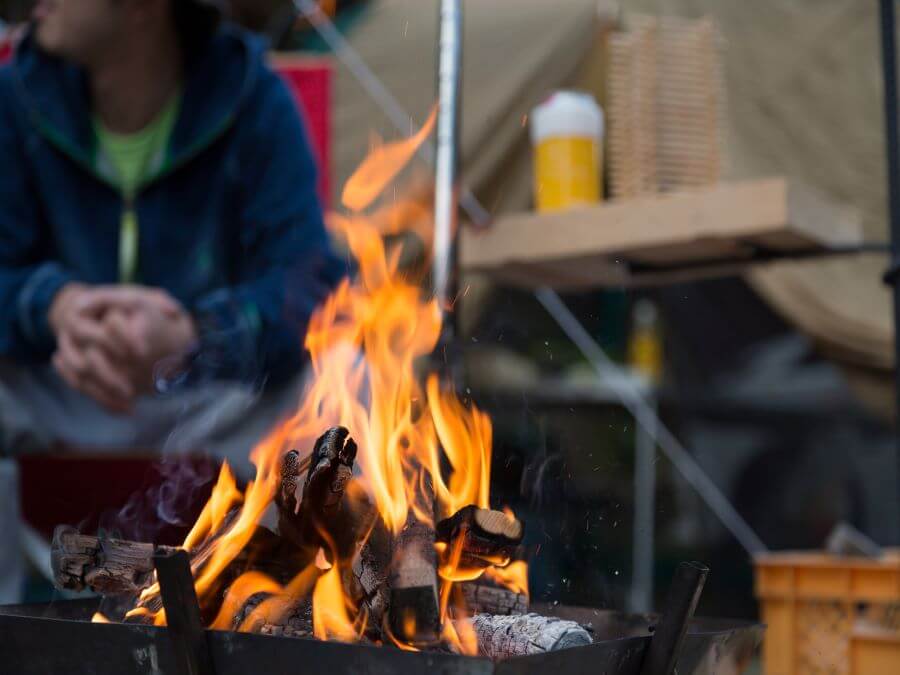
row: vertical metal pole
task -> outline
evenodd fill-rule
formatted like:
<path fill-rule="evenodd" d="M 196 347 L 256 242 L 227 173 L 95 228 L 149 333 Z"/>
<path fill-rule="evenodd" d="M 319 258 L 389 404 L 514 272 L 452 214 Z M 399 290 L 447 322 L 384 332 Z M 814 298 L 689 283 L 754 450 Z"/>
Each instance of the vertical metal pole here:
<path fill-rule="evenodd" d="M 167 629 L 173 645 L 179 675 L 214 675 L 213 663 L 202 622 L 188 555 L 185 551 L 179 550 L 172 552 L 158 549 L 154 556 L 154 562 L 159 582 L 160 591 L 166 616 Z"/>
<path fill-rule="evenodd" d="M 462 0 L 441 0 L 438 83 L 439 105 L 436 148 L 434 218 L 435 222 L 433 276 L 435 295 L 444 311 L 449 305 L 454 297 L 455 238 L 457 221 L 458 187 L 457 175 L 461 61 L 462 57 Z M 445 331 L 449 323 L 445 321 Z"/>
<path fill-rule="evenodd" d="M 891 245 L 891 264 L 884 280 L 893 287 L 895 334 L 900 322 L 900 290 L 898 284 L 900 273 L 900 121 L 898 117 L 897 68 L 896 57 L 896 23 L 894 0 L 880 0 L 881 42 L 882 46 L 885 122 L 887 150 L 888 205 Z M 895 337 L 895 394 L 898 402 L 895 409 L 897 429 L 900 430 L 900 337 Z M 900 542 L 900 493 L 900 431 L 898 431 L 896 462 L 897 481 L 894 492 L 896 525 L 898 529 L 898 539 L 896 543 Z"/>
<path fill-rule="evenodd" d="M 635 497 L 633 536 L 633 572 L 631 594 L 629 606 L 630 611 L 636 613 L 652 612 L 654 583 L 653 574 L 655 514 L 656 458 L 655 428 L 647 430 L 638 425 L 635 431 L 635 462 L 634 479 Z M 650 404 L 655 415 L 657 411 L 655 398 Z"/>
<path fill-rule="evenodd" d="M 699 562 L 683 562 L 678 567 L 669 590 L 663 615 L 658 623 L 642 665 L 641 675 L 674 675 L 683 644 L 709 572 L 709 568 Z"/>

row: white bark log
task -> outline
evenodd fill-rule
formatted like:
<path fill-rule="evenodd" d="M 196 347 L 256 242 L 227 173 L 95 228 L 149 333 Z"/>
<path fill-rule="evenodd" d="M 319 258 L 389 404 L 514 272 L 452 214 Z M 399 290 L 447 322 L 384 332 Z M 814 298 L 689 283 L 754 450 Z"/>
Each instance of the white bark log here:
<path fill-rule="evenodd" d="M 527 595 L 484 583 L 472 582 L 461 582 L 459 586 L 463 594 L 467 608 L 471 614 L 516 615 L 527 614 L 529 606 L 529 601 Z"/>
<path fill-rule="evenodd" d="M 592 643 L 591 635 L 579 624 L 554 617 L 545 617 L 534 614 L 515 616 L 498 616 L 482 614 L 466 620 L 473 626 L 476 635 L 480 654 L 493 659 L 503 659 L 512 657 L 543 653 L 573 647 L 588 645 Z"/>

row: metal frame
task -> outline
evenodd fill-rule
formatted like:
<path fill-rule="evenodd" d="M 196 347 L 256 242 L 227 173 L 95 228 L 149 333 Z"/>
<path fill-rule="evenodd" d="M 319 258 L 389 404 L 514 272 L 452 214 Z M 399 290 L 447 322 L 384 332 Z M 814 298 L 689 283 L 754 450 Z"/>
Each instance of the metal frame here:
<path fill-rule="evenodd" d="M 887 163 L 887 185 L 891 251 L 891 263 L 885 275 L 885 282 L 893 288 L 893 313 L 895 333 L 895 393 L 896 399 L 895 414 L 900 421 L 900 336 L 896 336 L 900 323 L 900 231 L 900 120 L 898 116 L 898 101 L 895 0 L 880 0 L 880 22 Z M 898 536 L 900 536 L 900 433 L 897 437 L 896 473 L 895 510 L 897 517 Z"/>

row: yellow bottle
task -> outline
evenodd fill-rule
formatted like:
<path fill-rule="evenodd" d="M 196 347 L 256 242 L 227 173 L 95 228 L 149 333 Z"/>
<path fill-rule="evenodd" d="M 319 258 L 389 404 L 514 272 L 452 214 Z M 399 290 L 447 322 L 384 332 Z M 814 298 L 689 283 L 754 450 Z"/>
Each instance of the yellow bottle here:
<path fill-rule="evenodd" d="M 628 345 L 628 363 L 634 371 L 643 376 L 652 384 L 657 384 L 662 380 L 663 360 L 662 338 L 657 308 L 653 303 L 646 299 L 642 299 L 636 303 L 633 316 L 632 330 Z"/>
<path fill-rule="evenodd" d="M 559 210 L 582 204 L 596 203 L 602 199 L 602 150 L 604 131 L 604 119 L 602 110 L 591 95 L 572 91 L 558 91 L 533 110 L 530 120 L 531 137 L 534 148 L 534 187 L 536 208 L 540 212 Z"/>

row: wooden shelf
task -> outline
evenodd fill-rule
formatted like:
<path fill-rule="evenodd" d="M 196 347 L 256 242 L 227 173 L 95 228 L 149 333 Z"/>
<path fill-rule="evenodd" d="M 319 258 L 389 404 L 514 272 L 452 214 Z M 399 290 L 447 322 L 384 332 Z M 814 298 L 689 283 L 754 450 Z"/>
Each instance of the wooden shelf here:
<path fill-rule="evenodd" d="M 853 209 L 831 204 L 781 177 L 719 184 L 710 188 L 662 194 L 639 199 L 616 201 L 550 214 L 527 213 L 500 218 L 485 233 L 465 229 L 460 236 L 460 265 L 464 271 L 487 273 L 509 284 L 531 287 L 545 285 L 566 290 L 595 286 L 647 285 L 738 273 L 748 264 L 790 258 L 809 257 L 853 249 L 863 243 L 861 219 Z"/>

